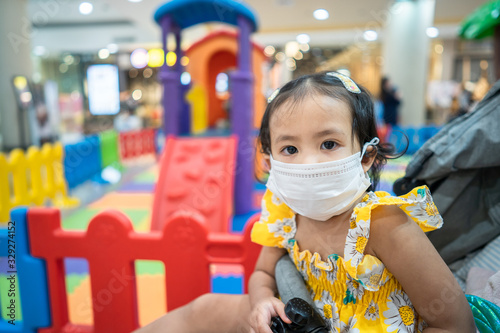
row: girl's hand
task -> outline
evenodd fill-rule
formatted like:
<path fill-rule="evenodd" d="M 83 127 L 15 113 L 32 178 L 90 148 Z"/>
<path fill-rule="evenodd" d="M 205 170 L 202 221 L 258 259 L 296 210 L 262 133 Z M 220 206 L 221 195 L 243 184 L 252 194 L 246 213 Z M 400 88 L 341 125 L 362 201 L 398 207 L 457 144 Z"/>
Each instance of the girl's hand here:
<path fill-rule="evenodd" d="M 249 319 L 250 327 L 250 333 L 272 333 L 270 328 L 271 318 L 278 316 L 286 323 L 291 323 L 290 319 L 286 315 L 284 310 L 285 306 L 282 301 L 274 297 L 268 297 L 270 298 L 265 298 L 260 301 L 256 303 L 251 312 Z"/>

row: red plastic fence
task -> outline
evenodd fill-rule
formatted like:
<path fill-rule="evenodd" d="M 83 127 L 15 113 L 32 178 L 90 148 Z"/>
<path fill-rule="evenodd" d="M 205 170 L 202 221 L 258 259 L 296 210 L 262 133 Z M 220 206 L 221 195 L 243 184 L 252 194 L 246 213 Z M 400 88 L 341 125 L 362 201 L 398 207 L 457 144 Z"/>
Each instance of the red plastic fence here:
<path fill-rule="evenodd" d="M 119 134 L 119 140 L 121 160 L 124 160 L 149 154 L 155 154 L 155 129 L 144 129 L 137 131 L 123 132 Z"/>
<path fill-rule="evenodd" d="M 33 256 L 45 259 L 47 266 L 52 324 L 51 328 L 41 329 L 40 333 L 57 332 L 73 333 L 84 332 L 102 333 L 117 332 L 130 332 L 138 327 L 137 298 L 134 265 L 134 260 L 156 260 L 164 262 L 167 298 L 167 307 L 169 311 L 185 304 L 197 297 L 210 291 L 210 277 L 209 268 L 212 263 L 242 264 L 245 278 L 245 289 L 260 251 L 260 246 L 251 242 L 250 233 L 252 225 L 258 218 L 257 214 L 251 217 L 242 235 L 218 234 L 210 233 L 203 216 L 193 212 L 178 212 L 172 215 L 164 226 L 163 230 L 147 234 L 134 232 L 131 221 L 122 213 L 110 210 L 100 213 L 91 220 L 87 231 L 69 231 L 61 229 L 60 220 L 60 213 L 57 209 L 35 208 L 28 211 L 28 227 L 30 238 L 30 247 Z M 94 327 L 75 325 L 69 323 L 63 261 L 64 257 L 74 257 L 85 258 L 89 265 Z M 81 304 L 79 311 L 90 310 L 90 305 Z"/>

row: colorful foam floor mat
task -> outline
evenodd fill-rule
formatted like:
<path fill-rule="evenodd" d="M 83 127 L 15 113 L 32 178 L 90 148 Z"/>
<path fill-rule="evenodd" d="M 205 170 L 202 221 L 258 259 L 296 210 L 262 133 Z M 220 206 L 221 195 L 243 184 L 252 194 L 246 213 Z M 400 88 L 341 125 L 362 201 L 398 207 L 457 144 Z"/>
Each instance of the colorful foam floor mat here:
<path fill-rule="evenodd" d="M 151 212 L 155 183 L 158 177 L 158 166 L 152 166 L 136 176 L 131 180 L 121 185 L 114 191 L 108 193 L 101 198 L 85 207 L 78 209 L 69 215 L 63 218 L 62 225 L 65 230 L 86 230 L 88 224 L 94 215 L 106 209 L 116 209 L 127 215 L 133 224 L 134 230 L 138 232 L 148 232 L 150 228 Z M 137 276 L 137 291 L 139 322 L 141 326 L 148 324 L 166 312 L 166 294 L 164 276 L 165 269 L 163 263 L 154 261 L 136 261 L 135 265 Z M 66 258 L 65 263 L 67 298 L 70 322 L 77 324 L 92 325 L 93 321 L 91 304 L 90 283 L 87 260 L 80 258 Z M 243 290 L 242 270 L 239 266 L 231 265 L 212 265 L 211 270 L 213 292 L 240 294 Z M 392 193 L 392 183 L 398 178 L 404 175 L 405 168 L 411 157 L 403 157 L 396 160 L 389 161 L 382 174 L 379 189 Z M 260 205 L 260 201 L 265 189 L 264 185 L 256 183 L 255 187 L 254 206 L 257 212 Z M 233 231 L 238 232 L 242 230 L 245 222 L 251 214 L 243 216 L 235 216 L 233 222 Z"/>

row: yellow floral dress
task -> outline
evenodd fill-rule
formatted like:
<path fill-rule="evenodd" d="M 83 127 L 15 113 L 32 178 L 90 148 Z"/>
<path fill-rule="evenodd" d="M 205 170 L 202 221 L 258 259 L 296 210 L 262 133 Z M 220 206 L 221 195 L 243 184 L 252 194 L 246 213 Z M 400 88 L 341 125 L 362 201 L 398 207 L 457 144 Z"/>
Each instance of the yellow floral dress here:
<path fill-rule="evenodd" d="M 351 332 L 420 332 L 425 328 L 425 324 L 415 311 L 407 295 L 400 284 L 379 259 L 369 254 L 364 255 L 364 250 L 370 235 L 370 225 L 371 211 L 379 205 L 396 205 L 412 218 L 425 232 L 440 228 L 443 223 L 427 187 L 423 186 L 414 189 L 406 195 L 395 197 L 386 192 L 368 192 L 355 208 L 350 220 L 350 229 L 347 235 L 343 257 L 333 253 L 323 260 L 317 252 L 313 254 L 307 250 L 300 250 L 294 239 L 296 230 L 295 213 L 277 197 L 267 190 L 262 200 L 262 214 L 259 222 L 255 224 L 252 230 L 252 241 L 265 246 L 285 248 L 303 277 L 319 312 L 329 324 L 332 332 L 346 333 Z"/>

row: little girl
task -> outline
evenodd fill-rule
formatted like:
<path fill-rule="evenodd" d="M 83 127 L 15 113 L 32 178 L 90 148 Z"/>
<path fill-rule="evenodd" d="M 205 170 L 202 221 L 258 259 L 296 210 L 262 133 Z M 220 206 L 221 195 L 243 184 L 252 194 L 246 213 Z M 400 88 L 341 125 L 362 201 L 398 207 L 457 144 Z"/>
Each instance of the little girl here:
<path fill-rule="evenodd" d="M 271 333 L 269 325 L 273 316 L 280 316 L 284 322 L 290 323 L 284 312 L 284 304 L 278 299 L 274 272 L 276 264 L 281 257 L 288 254 L 301 274 L 317 310 L 329 324 L 330 332 L 475 332 L 473 317 L 465 297 L 451 273 L 423 232 L 441 227 L 442 220 L 426 187 L 420 187 L 401 197 L 394 197 L 385 192 L 370 192 L 378 183 L 380 170 L 391 150 L 389 145 L 379 143 L 376 132 L 373 105 L 370 94 L 347 77 L 334 71 L 303 76 L 288 83 L 272 95 L 263 118 L 259 136 L 260 144 L 270 166 L 270 173 L 262 203 L 261 219 L 253 227 L 251 240 L 264 245 L 249 283 L 249 295 L 204 295 L 186 306 L 171 312 L 139 332 L 232 332 Z"/>

